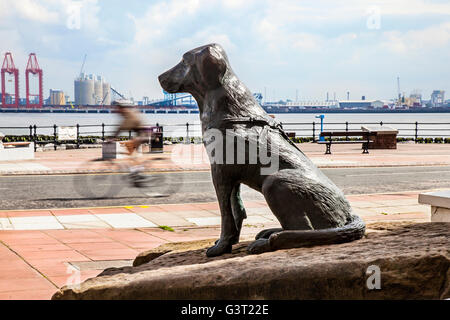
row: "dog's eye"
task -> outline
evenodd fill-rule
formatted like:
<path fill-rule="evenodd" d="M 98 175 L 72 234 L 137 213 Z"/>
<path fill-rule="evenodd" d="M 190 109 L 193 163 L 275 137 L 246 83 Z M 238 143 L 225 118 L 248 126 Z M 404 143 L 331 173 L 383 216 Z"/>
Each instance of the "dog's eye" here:
<path fill-rule="evenodd" d="M 192 55 L 185 54 L 183 57 L 183 62 L 187 64 L 190 64 L 192 61 Z"/>

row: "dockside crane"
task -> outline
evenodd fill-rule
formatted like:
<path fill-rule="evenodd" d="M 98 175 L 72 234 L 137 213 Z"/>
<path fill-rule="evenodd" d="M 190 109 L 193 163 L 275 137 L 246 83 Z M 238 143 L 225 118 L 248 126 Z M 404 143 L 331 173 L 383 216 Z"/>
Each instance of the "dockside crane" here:
<path fill-rule="evenodd" d="M 26 104 L 27 108 L 33 107 L 37 107 L 41 108 L 43 105 L 43 71 L 40 67 L 37 60 L 35 53 L 30 53 L 25 73 L 26 79 Z M 30 73 L 38 76 L 39 88 L 38 94 L 30 94 L 29 77 Z M 30 101 L 30 96 L 38 96 L 38 103 L 33 105 Z"/>
<path fill-rule="evenodd" d="M 127 99 L 125 97 L 111 86 L 111 89 L 112 91 L 123 99 Z"/>
<path fill-rule="evenodd" d="M 83 73 L 83 69 L 86 61 L 87 54 L 85 54 L 83 60 L 80 71 L 80 78 L 82 74 Z"/>
<path fill-rule="evenodd" d="M 1 83 L 2 103 L 2 107 L 12 107 L 19 108 L 19 70 L 15 67 L 11 52 L 6 52 L 1 70 Z M 7 93 L 6 92 L 6 73 L 14 76 L 14 103 L 6 103 L 6 97 L 12 95 Z"/>

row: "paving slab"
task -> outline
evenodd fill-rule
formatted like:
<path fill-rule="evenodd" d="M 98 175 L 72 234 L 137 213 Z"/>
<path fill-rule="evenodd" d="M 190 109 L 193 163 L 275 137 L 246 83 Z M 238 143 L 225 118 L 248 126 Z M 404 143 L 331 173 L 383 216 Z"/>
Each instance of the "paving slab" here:
<path fill-rule="evenodd" d="M 0 216 L 0 230 L 13 230 L 13 227 L 9 219 L 7 218 L 1 218 Z"/>
<path fill-rule="evenodd" d="M 197 218 L 185 218 L 189 221 L 193 223 L 198 226 L 205 226 L 216 225 L 220 225 L 221 218 L 219 217 L 201 217 Z"/>
<path fill-rule="evenodd" d="M 195 224 L 194 223 L 182 217 L 180 217 L 176 215 L 169 214 L 168 212 L 143 212 L 139 213 L 139 215 L 144 218 L 158 226 L 174 226 L 178 227 L 183 226 L 192 226 Z"/>
<path fill-rule="evenodd" d="M 148 220 L 143 218 L 137 214 L 129 213 L 123 214 L 118 213 L 114 214 L 96 214 L 96 217 L 102 221 L 115 228 L 126 228 L 147 227 L 157 227 L 157 225 Z"/>
<path fill-rule="evenodd" d="M 10 217 L 9 219 L 15 231 L 16 230 L 32 230 L 53 229 L 64 229 L 64 227 L 59 223 L 55 217 L 51 216 L 38 216 L 34 217 Z"/>
<path fill-rule="evenodd" d="M 199 210 L 195 211 L 191 210 L 186 210 L 188 211 L 170 211 L 169 214 L 177 216 L 185 219 L 188 218 L 200 218 L 205 217 L 203 218 L 212 217 L 216 217 L 220 216 L 220 212 L 216 211 Z"/>

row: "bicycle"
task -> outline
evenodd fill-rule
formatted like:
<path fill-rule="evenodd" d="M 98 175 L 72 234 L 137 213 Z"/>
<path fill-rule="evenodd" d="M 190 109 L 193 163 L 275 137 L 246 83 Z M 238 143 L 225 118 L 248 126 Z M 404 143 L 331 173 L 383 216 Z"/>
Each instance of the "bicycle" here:
<path fill-rule="evenodd" d="M 166 174 L 154 166 L 161 161 L 166 160 L 166 158 L 160 156 L 142 152 L 138 154 L 135 150 L 134 140 L 131 141 L 119 142 L 119 145 L 125 146 L 127 151 L 117 152 L 118 158 L 110 159 L 106 159 L 100 158 L 91 160 L 84 164 L 78 171 L 79 175 L 74 177 L 74 182 L 75 188 L 80 195 L 86 198 L 103 199 L 111 198 L 122 192 L 125 196 L 134 197 L 137 190 L 141 196 L 152 197 L 161 197 L 168 196 L 175 193 L 182 186 L 183 174 Z M 142 145 L 143 150 L 147 145 Z"/>

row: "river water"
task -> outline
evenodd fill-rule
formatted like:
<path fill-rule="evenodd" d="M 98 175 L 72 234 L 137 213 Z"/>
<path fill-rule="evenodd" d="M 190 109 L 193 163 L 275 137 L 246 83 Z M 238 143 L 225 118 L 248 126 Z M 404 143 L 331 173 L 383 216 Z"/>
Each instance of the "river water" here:
<path fill-rule="evenodd" d="M 324 130 L 345 130 L 346 126 L 345 122 L 349 122 L 348 129 L 360 129 L 362 124 L 383 122 L 383 125 L 399 129 L 399 136 L 415 136 L 415 122 L 419 122 L 418 129 L 418 136 L 429 136 L 450 137 L 450 113 L 340 113 L 325 114 L 324 121 Z M 107 132 L 114 129 L 108 125 L 117 125 L 121 118 L 116 114 L 98 114 L 44 113 L 40 114 L 20 113 L 0 113 L 0 132 L 7 134 L 29 134 L 28 126 L 33 125 L 38 126 L 37 134 L 53 134 L 53 125 L 61 126 L 90 125 L 95 125 L 95 127 L 82 127 L 79 131 L 83 134 L 101 134 L 101 124 L 105 123 Z M 158 123 L 164 126 L 165 136 L 186 136 L 186 123 L 190 123 L 189 128 L 190 137 L 200 135 L 199 114 L 142 114 L 145 120 L 149 125 Z M 320 130 L 320 119 L 315 118 L 318 114 L 301 113 L 297 114 L 275 114 L 275 118 L 282 123 L 286 131 L 295 131 L 298 136 L 312 136 L 312 123 L 315 122 L 316 135 Z M 22 130 L 14 127 L 24 127 Z M 291 125 L 288 123 L 297 123 Z"/>

